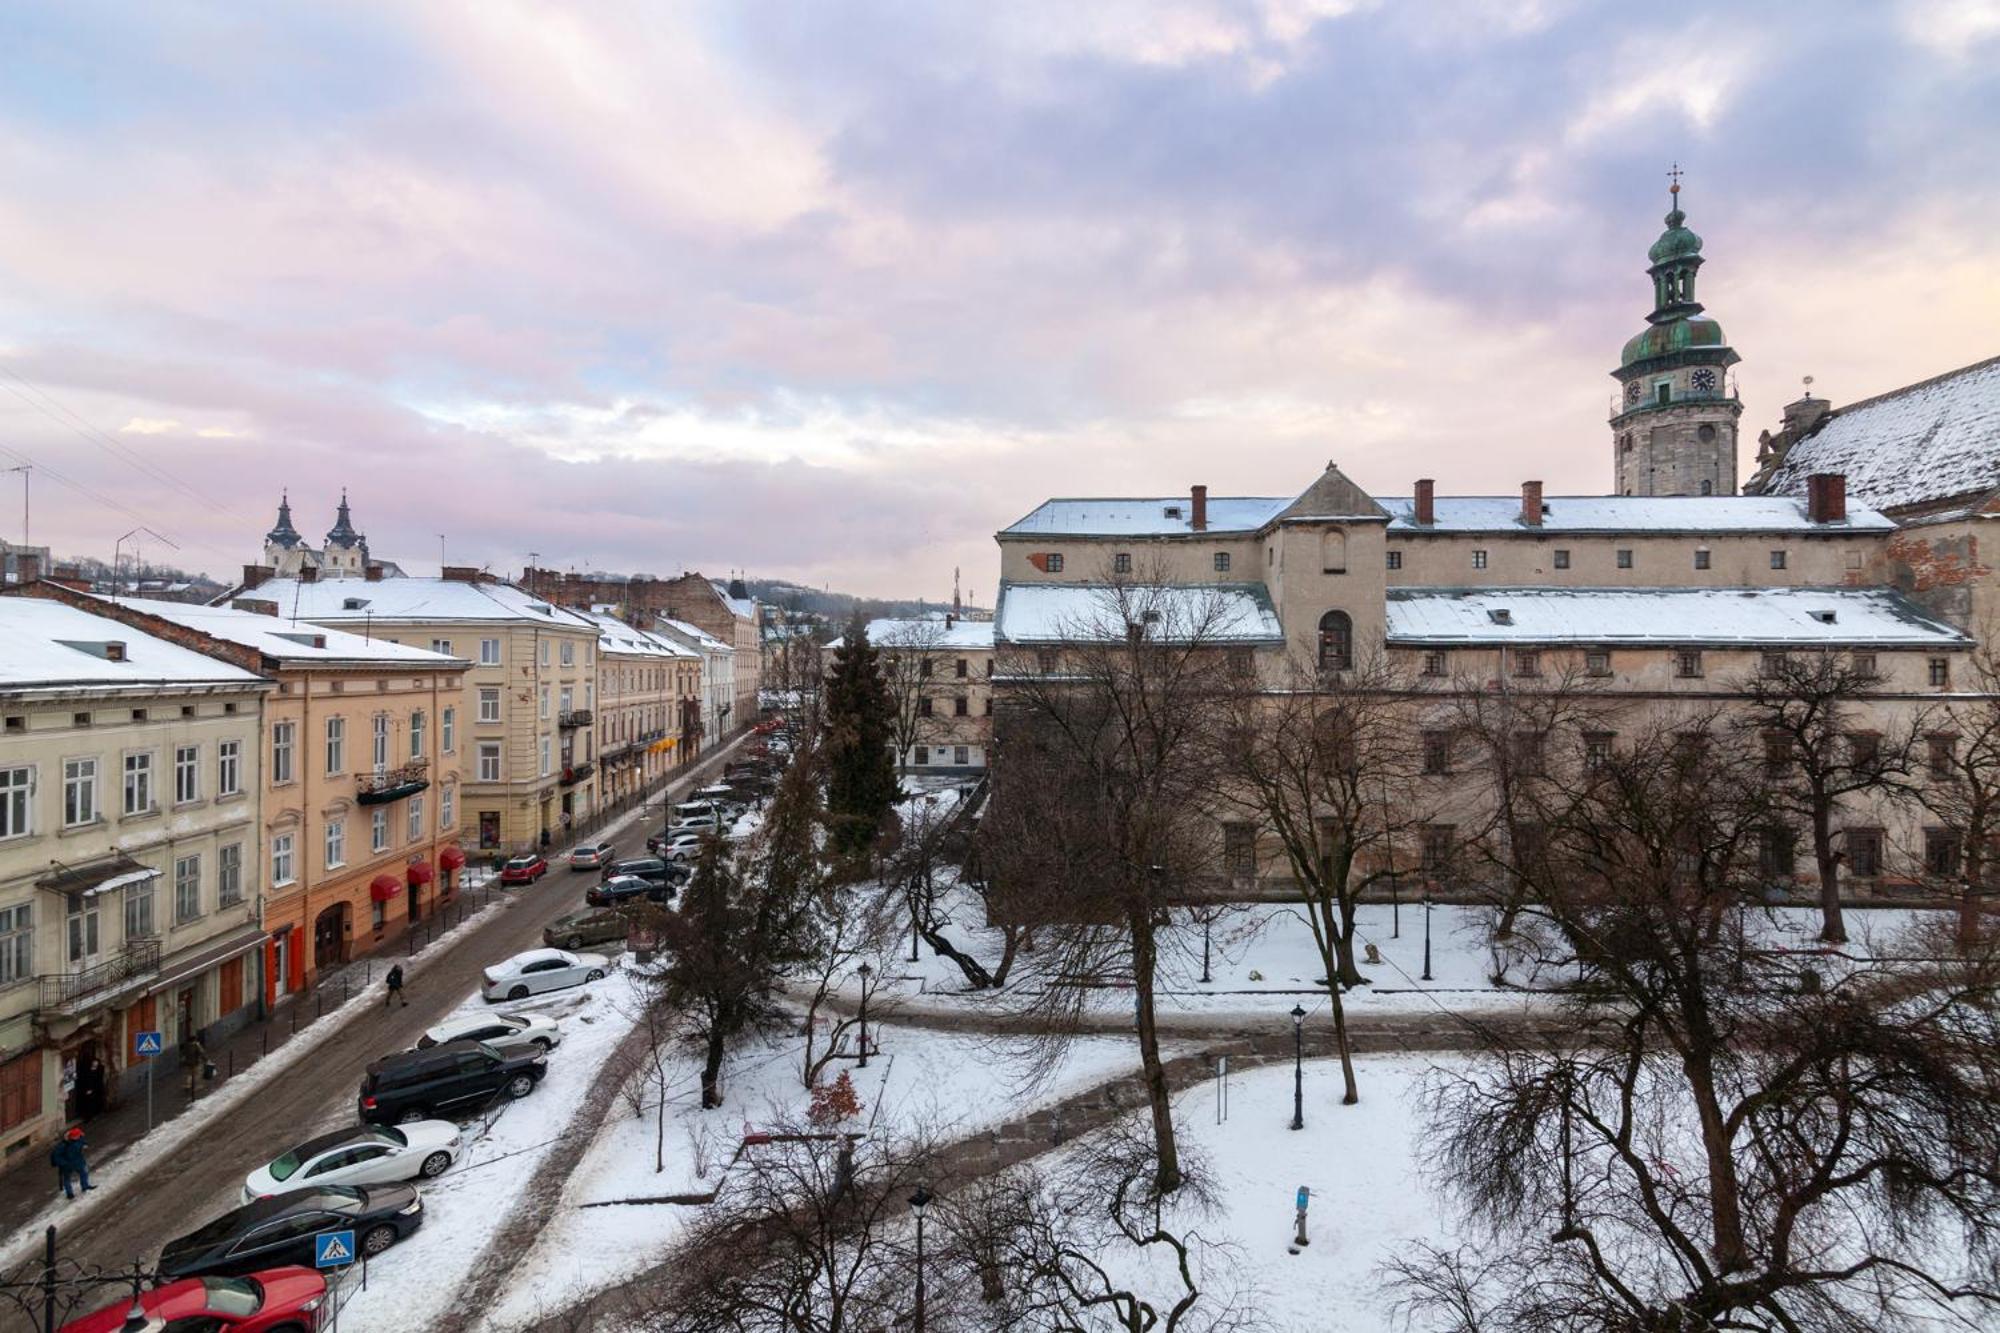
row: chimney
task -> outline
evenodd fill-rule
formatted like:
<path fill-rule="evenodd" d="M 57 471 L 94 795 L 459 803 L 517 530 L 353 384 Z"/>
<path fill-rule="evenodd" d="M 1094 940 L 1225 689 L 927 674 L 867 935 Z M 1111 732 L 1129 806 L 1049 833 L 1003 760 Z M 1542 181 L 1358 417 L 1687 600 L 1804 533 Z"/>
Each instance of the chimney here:
<path fill-rule="evenodd" d="M 1809 390 L 1805 397 L 1785 405 L 1782 411 L 1782 431 L 1797 439 L 1811 432 L 1831 410 L 1830 400 L 1811 397 Z"/>
<path fill-rule="evenodd" d="M 1205 531 L 1208 525 L 1207 514 L 1207 487 L 1203 485 L 1194 485 L 1191 489 L 1191 529 L 1197 532 Z"/>
<path fill-rule="evenodd" d="M 1542 481 L 1537 480 L 1522 482 L 1522 510 L 1521 515 L 1523 523 L 1532 526 L 1541 526 L 1543 520 Z"/>
<path fill-rule="evenodd" d="M 309 565 L 302 565 L 299 571 L 298 578 L 301 583 L 312 583 L 318 580 L 319 571 L 318 567 Z"/>
<path fill-rule="evenodd" d="M 441 568 L 441 578 L 446 581 L 473 583 L 478 581 L 478 568 L 468 566 L 447 566 Z"/>
<path fill-rule="evenodd" d="M 1817 524 L 1843 522 L 1846 518 L 1845 475 L 1836 473 L 1817 473 L 1807 476 L 1807 515 L 1810 522 Z"/>
<path fill-rule="evenodd" d="M 272 566 L 256 564 L 247 564 L 242 567 L 242 582 L 246 590 L 254 589 L 274 576 L 276 571 Z"/>
<path fill-rule="evenodd" d="M 1434 492 L 1435 484 L 1433 479 L 1420 479 L 1416 482 L 1415 493 L 1415 522 L 1428 527 L 1434 523 Z"/>
<path fill-rule="evenodd" d="M 383 574 L 383 567 L 376 563 L 369 563 L 365 568 L 365 581 L 372 582 L 378 582 L 382 580 Z"/>
<path fill-rule="evenodd" d="M 40 556 L 22 551 L 17 551 L 15 558 L 18 584 L 23 586 L 37 582 L 41 579 Z"/>

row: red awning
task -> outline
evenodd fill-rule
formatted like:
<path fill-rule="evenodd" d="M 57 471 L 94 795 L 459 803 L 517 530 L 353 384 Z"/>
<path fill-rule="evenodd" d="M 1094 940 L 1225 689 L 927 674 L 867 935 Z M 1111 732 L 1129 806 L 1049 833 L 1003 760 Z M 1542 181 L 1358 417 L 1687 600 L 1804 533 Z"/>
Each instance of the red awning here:
<path fill-rule="evenodd" d="M 465 866 L 467 858 L 462 849 L 456 845 L 451 845 L 443 849 L 439 854 L 439 865 L 441 869 L 448 872 L 460 869 Z"/>
<path fill-rule="evenodd" d="M 388 901 L 396 897 L 402 890 L 402 883 L 395 876 L 385 873 L 376 876 L 369 885 L 371 900 L 378 902 Z"/>
<path fill-rule="evenodd" d="M 428 863 L 416 863 L 407 867 L 407 878 L 410 886 L 419 886 L 426 885 L 432 882 L 434 878 L 433 868 Z"/>

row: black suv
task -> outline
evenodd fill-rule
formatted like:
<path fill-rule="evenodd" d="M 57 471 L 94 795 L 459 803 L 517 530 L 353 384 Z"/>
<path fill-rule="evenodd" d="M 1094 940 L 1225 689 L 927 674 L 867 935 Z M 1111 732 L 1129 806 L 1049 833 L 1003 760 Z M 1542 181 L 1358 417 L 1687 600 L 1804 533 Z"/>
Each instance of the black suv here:
<path fill-rule="evenodd" d="M 637 902 L 642 900 L 663 903 L 670 901 L 676 891 L 672 885 L 661 883 L 636 875 L 615 875 L 590 887 L 585 894 L 585 903 L 591 907 L 608 907 Z"/>
<path fill-rule="evenodd" d="M 657 856 L 625 859 L 610 863 L 605 867 L 601 878 L 606 881 L 623 875 L 644 879 L 667 890 L 669 895 L 687 876 L 686 870 Z"/>
<path fill-rule="evenodd" d="M 195 1231 L 166 1243 L 157 1266 L 158 1277 L 166 1282 L 195 1275 L 240 1276 L 283 1265 L 308 1265 L 314 1261 L 316 1234 L 346 1229 L 357 1233 L 357 1247 L 369 1256 L 377 1255 L 421 1226 L 424 1210 L 418 1191 L 410 1184 L 379 1184 L 360 1187 L 322 1186 L 262 1198 L 227 1212 Z M 169 1328 L 222 1327 L 202 1319 L 171 1322 Z"/>
<path fill-rule="evenodd" d="M 396 1053 L 369 1064 L 357 1098 L 360 1119 L 367 1123 L 398 1123 L 476 1112 L 502 1097 L 523 1098 L 535 1089 L 546 1073 L 546 1053 L 532 1048 L 518 1053 L 504 1053 L 485 1043 L 469 1040 L 455 1040 L 422 1050 Z"/>

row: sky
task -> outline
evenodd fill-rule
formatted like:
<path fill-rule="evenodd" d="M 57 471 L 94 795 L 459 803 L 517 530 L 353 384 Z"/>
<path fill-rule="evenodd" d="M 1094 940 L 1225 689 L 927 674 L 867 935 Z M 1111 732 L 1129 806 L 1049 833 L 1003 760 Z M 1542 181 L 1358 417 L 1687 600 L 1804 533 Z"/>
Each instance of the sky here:
<path fill-rule="evenodd" d="M 258 557 L 281 490 L 317 542 L 345 486 L 373 554 L 422 573 L 449 564 L 766 575 L 863 594 L 948 597 L 956 567 L 972 600 L 992 603 L 997 531 L 1051 495 L 1296 494 L 1331 460 L 1378 496 L 1435 476 L 1442 493 L 1605 492 L 1611 484 L 1610 369 L 1651 305 L 1645 266 L 1678 161 L 1689 222 L 1707 241 L 1700 294 L 1743 358 L 1744 467 L 1804 378 L 1839 404 L 2000 353 L 2000 0 L 1711 5 L 1213 0 L 729 3 L 154 5 L 0 0 L 0 469 L 30 462 L 31 538 L 63 555 L 134 553 L 225 576 Z M 20 538 L 22 476 L 0 472 L 0 537 Z"/>

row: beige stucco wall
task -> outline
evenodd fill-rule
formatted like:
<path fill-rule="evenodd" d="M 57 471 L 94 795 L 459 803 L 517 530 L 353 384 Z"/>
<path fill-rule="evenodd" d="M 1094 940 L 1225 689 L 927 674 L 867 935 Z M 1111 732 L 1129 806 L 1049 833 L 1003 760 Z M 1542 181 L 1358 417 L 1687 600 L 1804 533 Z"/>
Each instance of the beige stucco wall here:
<path fill-rule="evenodd" d="M 1502 532 L 1488 533 L 1415 533 L 1399 529 L 1389 533 L 1385 552 L 1400 552 L 1401 568 L 1387 573 L 1389 587 L 1575 586 L 1580 587 L 1737 587 L 1840 586 L 1854 581 L 1888 544 L 1889 533 L 1804 534 L 1800 533 L 1632 535 L 1626 534 Z M 1555 551 L 1569 551 L 1569 569 L 1555 568 Z M 1785 569 L 1771 568 L 1771 552 L 1785 552 Z M 1709 551 L 1709 569 L 1696 568 L 1696 551 Z M 1619 568 L 1618 551 L 1632 551 L 1631 568 Z M 1474 552 L 1485 551 L 1485 568 L 1476 567 Z"/>

